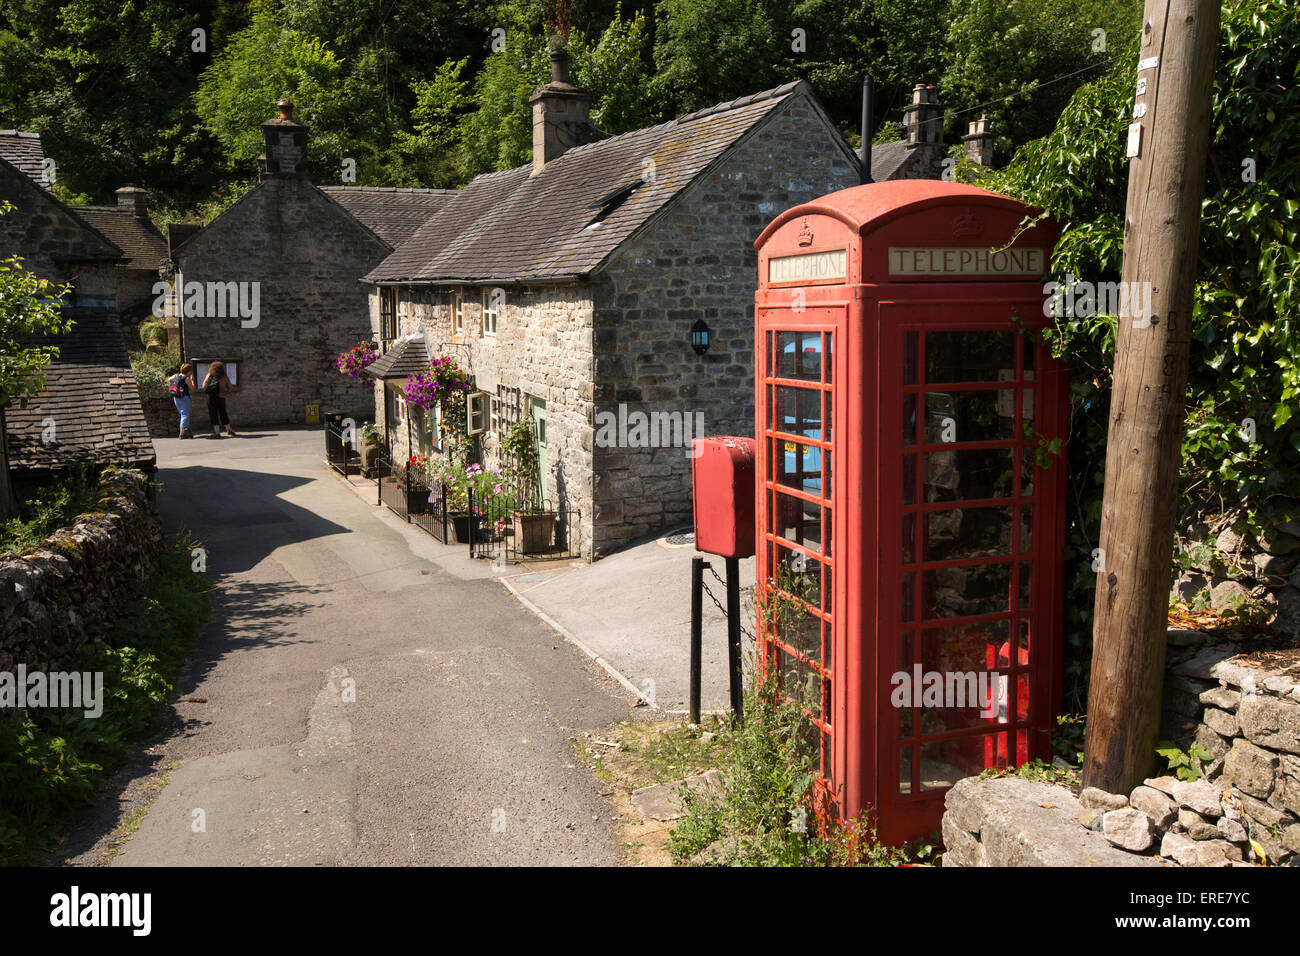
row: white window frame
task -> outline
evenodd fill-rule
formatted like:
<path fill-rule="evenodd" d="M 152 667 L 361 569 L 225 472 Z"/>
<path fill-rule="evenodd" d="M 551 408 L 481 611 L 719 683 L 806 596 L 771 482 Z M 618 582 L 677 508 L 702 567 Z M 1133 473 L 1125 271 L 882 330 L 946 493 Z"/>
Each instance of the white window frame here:
<path fill-rule="evenodd" d="M 455 289 L 451 294 L 451 313 L 452 331 L 454 335 L 463 335 L 464 331 L 464 298 L 463 291 L 459 289 Z"/>
<path fill-rule="evenodd" d="M 486 429 L 488 417 L 487 401 L 490 394 L 484 391 L 476 391 L 466 395 L 466 413 L 467 434 L 472 437 L 483 433 Z"/>
<path fill-rule="evenodd" d="M 499 310 L 490 305 L 496 287 L 484 287 L 481 294 L 482 314 L 481 329 L 483 335 L 495 337 L 497 334 L 499 318 Z"/>

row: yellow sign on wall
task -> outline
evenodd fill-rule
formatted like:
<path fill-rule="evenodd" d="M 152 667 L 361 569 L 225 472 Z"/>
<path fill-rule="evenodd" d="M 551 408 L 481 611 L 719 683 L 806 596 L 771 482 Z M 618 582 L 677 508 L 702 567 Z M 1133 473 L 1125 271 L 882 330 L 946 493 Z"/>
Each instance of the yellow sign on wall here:
<path fill-rule="evenodd" d="M 305 422 L 309 425 L 316 425 L 320 423 L 320 407 L 319 403 L 308 403 L 305 407 Z"/>

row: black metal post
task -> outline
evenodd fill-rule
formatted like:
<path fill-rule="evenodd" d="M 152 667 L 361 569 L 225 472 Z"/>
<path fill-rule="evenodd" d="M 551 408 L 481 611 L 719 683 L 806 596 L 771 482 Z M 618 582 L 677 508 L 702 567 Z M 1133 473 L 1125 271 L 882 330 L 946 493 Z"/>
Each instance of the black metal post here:
<path fill-rule="evenodd" d="M 699 724 L 701 717 L 702 624 L 703 569 L 707 566 L 702 557 L 696 556 L 692 558 L 691 575 L 691 604 L 690 667 L 689 715 L 691 723 Z"/>
<path fill-rule="evenodd" d="M 467 490 L 467 500 L 468 512 L 466 520 L 467 528 L 468 532 L 467 537 L 469 545 L 469 554 L 472 559 L 474 556 L 475 523 L 474 518 L 474 497 L 472 485 Z"/>
<path fill-rule="evenodd" d="M 873 78 L 869 75 L 865 75 L 862 84 L 860 167 L 860 182 L 865 185 L 873 182 L 871 170 L 872 144 L 874 120 L 873 113 L 874 106 L 873 99 Z"/>
<path fill-rule="evenodd" d="M 441 540 L 445 545 L 448 538 L 447 496 L 445 483 L 440 482 L 441 496 L 441 506 L 442 535 Z"/>
<path fill-rule="evenodd" d="M 727 620 L 728 630 L 728 650 L 731 706 L 737 720 L 743 720 L 743 693 L 741 663 L 741 647 L 739 577 L 738 557 L 726 557 Z"/>

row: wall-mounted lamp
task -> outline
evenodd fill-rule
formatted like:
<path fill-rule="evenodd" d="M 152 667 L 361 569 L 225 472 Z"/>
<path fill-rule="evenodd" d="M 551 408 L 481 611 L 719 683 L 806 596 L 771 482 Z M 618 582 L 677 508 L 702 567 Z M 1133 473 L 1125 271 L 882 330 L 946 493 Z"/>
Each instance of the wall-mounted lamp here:
<path fill-rule="evenodd" d="M 702 320 L 697 320 L 691 328 L 691 344 L 696 354 L 702 355 L 709 349 L 711 337 L 711 331 L 708 325 Z"/>

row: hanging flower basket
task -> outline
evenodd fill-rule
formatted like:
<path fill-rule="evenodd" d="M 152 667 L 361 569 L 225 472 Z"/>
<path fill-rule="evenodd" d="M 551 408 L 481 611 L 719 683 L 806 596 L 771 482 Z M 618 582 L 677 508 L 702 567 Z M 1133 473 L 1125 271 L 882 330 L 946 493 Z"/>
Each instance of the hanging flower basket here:
<path fill-rule="evenodd" d="M 472 390 L 472 377 L 459 367 L 451 357 L 444 356 L 433 360 L 427 370 L 410 377 L 405 392 L 407 401 L 426 410 L 447 402 L 454 397 L 464 395 Z"/>
<path fill-rule="evenodd" d="M 378 358 L 377 354 L 369 343 L 363 342 L 339 355 L 336 360 L 336 367 L 340 372 L 349 376 L 357 381 L 367 381 L 364 375 L 364 369 Z"/>

